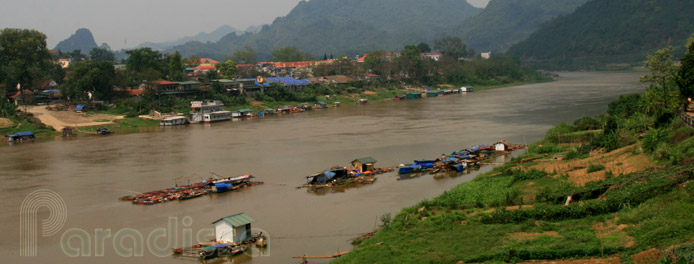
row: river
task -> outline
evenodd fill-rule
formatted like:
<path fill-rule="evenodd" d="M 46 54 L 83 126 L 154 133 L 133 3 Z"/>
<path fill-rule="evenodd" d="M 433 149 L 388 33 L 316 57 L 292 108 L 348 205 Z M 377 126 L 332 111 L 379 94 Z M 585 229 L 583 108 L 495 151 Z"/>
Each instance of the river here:
<path fill-rule="evenodd" d="M 104 137 L 92 136 L 73 139 L 0 146 L 0 204 L 3 211 L 0 217 L 0 257 L 3 263 L 188 263 L 189 259 L 155 255 L 157 246 L 168 252 L 170 248 L 183 246 L 184 236 L 212 227 L 212 222 L 229 215 L 244 212 L 254 218 L 253 228 L 269 235 L 269 248 L 264 251 L 252 250 L 252 255 L 220 260 L 213 263 L 299 263 L 290 256 L 330 254 L 351 249 L 350 240 L 358 234 L 373 230 L 380 215 L 389 212 L 395 215 L 400 209 L 434 197 L 460 183 L 471 180 L 477 173 L 454 177 L 424 177 L 400 181 L 395 173 L 382 174 L 374 184 L 339 192 L 317 194 L 295 188 L 303 184 L 304 176 L 338 165 L 346 165 L 355 158 L 370 156 L 378 160 L 377 167 L 386 167 L 451 152 L 471 145 L 488 144 L 502 138 L 517 144 L 539 140 L 549 128 L 560 122 L 570 122 L 576 118 L 604 113 L 608 103 L 620 95 L 640 92 L 639 72 L 595 73 L 565 72 L 554 82 L 478 91 L 473 93 L 399 102 L 390 101 L 328 109 L 285 116 L 173 128 L 162 128 L 150 133 L 118 134 Z M 211 171 L 228 177 L 251 173 L 266 184 L 238 192 L 208 196 L 181 202 L 176 201 L 152 206 L 139 206 L 117 200 L 120 196 L 174 186 L 174 178 L 196 174 L 207 178 Z M 41 232 L 51 229 L 41 223 L 52 216 L 46 207 L 39 209 L 35 218 L 20 218 L 20 206 L 31 192 L 46 189 L 58 195 L 66 207 L 66 221 L 50 234 Z M 115 235 L 139 233 L 145 242 L 163 228 L 176 233 L 176 245 L 166 245 L 166 238 L 161 238 L 153 245 L 134 243 L 135 239 Z M 70 248 L 78 248 L 79 240 L 73 234 L 82 234 L 91 246 L 80 253 L 89 256 L 70 257 Z M 127 251 L 114 249 L 114 241 L 126 248 L 142 248 L 144 256 L 122 257 Z M 20 256 L 20 245 L 35 245 L 35 257 Z M 20 240 L 20 235 L 36 238 L 35 243 Z M 63 236 L 72 238 L 68 244 L 60 244 Z"/>

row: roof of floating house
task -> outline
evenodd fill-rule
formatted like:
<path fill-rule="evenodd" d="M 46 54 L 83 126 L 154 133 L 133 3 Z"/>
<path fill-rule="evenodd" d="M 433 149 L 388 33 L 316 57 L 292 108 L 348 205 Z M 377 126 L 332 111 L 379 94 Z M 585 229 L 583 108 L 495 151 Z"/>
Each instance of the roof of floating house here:
<path fill-rule="evenodd" d="M 26 131 L 22 132 L 18 132 L 14 134 L 8 135 L 7 136 L 11 137 L 28 136 L 34 135 L 34 133 L 30 131 Z"/>
<path fill-rule="evenodd" d="M 240 213 L 234 215 L 228 216 L 215 221 L 211 224 L 215 224 L 218 222 L 223 220 L 224 221 L 228 223 L 234 227 L 237 227 L 244 226 L 253 222 L 255 222 L 255 220 L 249 216 L 244 213 Z"/>
<path fill-rule="evenodd" d="M 355 159 L 355 160 L 351 162 L 359 162 L 363 164 L 374 163 L 378 162 L 377 161 L 377 160 L 371 157 L 367 157 L 363 158 Z"/>

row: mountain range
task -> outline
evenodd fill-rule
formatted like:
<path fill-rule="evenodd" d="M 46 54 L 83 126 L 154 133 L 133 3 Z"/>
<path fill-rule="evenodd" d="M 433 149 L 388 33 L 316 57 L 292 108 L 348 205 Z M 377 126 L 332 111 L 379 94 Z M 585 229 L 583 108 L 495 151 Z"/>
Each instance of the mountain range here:
<path fill-rule="evenodd" d="M 416 44 L 422 42 L 431 42 L 437 38 L 445 36 L 452 26 L 461 24 L 466 19 L 480 13 L 482 9 L 474 7 L 464 0 L 432 0 L 428 1 L 412 0 L 313 0 L 300 2 L 287 16 L 278 18 L 270 25 L 264 27 L 260 32 L 253 34 L 247 33 L 240 35 L 232 33 L 215 43 L 204 43 L 194 42 L 172 48 L 185 56 L 194 55 L 202 57 L 223 58 L 231 55 L 236 50 L 249 46 L 255 50 L 259 58 L 269 58 L 272 51 L 277 48 L 292 46 L 316 56 L 325 54 L 346 55 L 351 56 L 378 49 L 391 50 L 400 50 L 407 44 Z"/>
<path fill-rule="evenodd" d="M 694 1 L 672 0 L 593 0 L 578 8 L 573 14 L 554 19 L 544 24 L 526 40 L 514 46 L 509 50 L 509 54 L 521 57 L 524 63 L 537 67 L 571 69 L 599 69 L 609 64 L 640 65 L 647 55 L 668 45 L 673 45 L 675 56 L 684 54 L 684 45 L 694 30 L 694 17 L 690 13 L 694 8 Z"/>
<path fill-rule="evenodd" d="M 189 42 L 200 42 L 204 43 L 209 42 L 214 42 L 218 41 L 223 37 L 231 33 L 242 34 L 246 32 L 257 33 L 263 26 L 251 26 L 244 30 L 239 30 L 233 27 L 228 25 L 224 25 L 209 33 L 203 32 L 196 34 L 198 35 L 184 37 L 174 40 L 162 42 L 146 42 L 139 45 L 135 48 L 139 48 L 148 47 L 157 50 L 162 51 L 173 48 L 175 46 L 181 45 L 185 44 Z"/>
<path fill-rule="evenodd" d="M 451 34 L 460 37 L 468 46 L 480 51 L 488 51 L 501 52 L 505 51 L 513 45 L 527 38 L 538 29 L 541 24 L 553 18 L 571 13 L 576 9 L 590 0 L 492 0 L 482 12 L 476 16 L 468 19 L 463 23 L 452 29 Z"/>

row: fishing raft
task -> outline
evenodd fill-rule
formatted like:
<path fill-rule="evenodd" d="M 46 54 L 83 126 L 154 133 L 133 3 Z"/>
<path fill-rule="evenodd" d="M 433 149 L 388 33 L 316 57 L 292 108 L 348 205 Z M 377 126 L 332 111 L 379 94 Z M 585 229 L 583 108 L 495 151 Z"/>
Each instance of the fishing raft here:
<path fill-rule="evenodd" d="M 183 185 L 179 185 L 178 181 L 184 179 L 198 178 L 202 179 L 202 177 L 195 175 L 196 176 L 180 177 L 176 179 L 176 187 L 142 193 L 136 195 L 124 196 L 119 199 L 123 201 L 129 201 L 134 204 L 143 205 L 151 205 L 179 200 L 180 201 L 192 199 L 206 195 L 216 193 L 222 193 L 241 189 L 264 183 L 261 181 L 252 181 L 255 177 L 249 174 L 236 177 L 225 177 L 212 173 L 216 177 L 194 183 L 190 183 Z"/>

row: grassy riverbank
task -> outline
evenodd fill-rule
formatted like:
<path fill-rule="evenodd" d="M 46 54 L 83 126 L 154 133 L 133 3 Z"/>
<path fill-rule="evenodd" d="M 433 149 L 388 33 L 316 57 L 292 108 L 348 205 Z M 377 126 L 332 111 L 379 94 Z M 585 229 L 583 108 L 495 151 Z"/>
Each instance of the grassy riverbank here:
<path fill-rule="evenodd" d="M 515 160 L 534 159 L 529 163 L 504 165 L 456 187 L 436 198 L 404 209 L 394 217 L 392 222 L 335 263 L 500 263 L 513 263 L 534 260 L 555 260 L 578 259 L 592 263 L 655 263 L 668 263 L 664 256 L 674 257 L 686 264 L 694 261 L 694 155 L 694 130 L 685 126 L 675 117 L 655 117 L 638 112 L 635 101 L 624 98 L 610 105 L 610 115 L 579 119 L 573 124 L 561 124 L 549 131 L 545 139 L 530 146 L 527 153 Z M 570 195 L 573 202 L 564 205 Z"/>
<path fill-rule="evenodd" d="M 22 117 L 1 118 L 0 123 L 0 136 L 17 133 L 17 132 L 30 131 L 34 132 L 39 138 L 46 138 L 60 134 L 50 127 L 48 127 L 43 124 L 37 119 L 32 116 L 20 116 Z"/>

